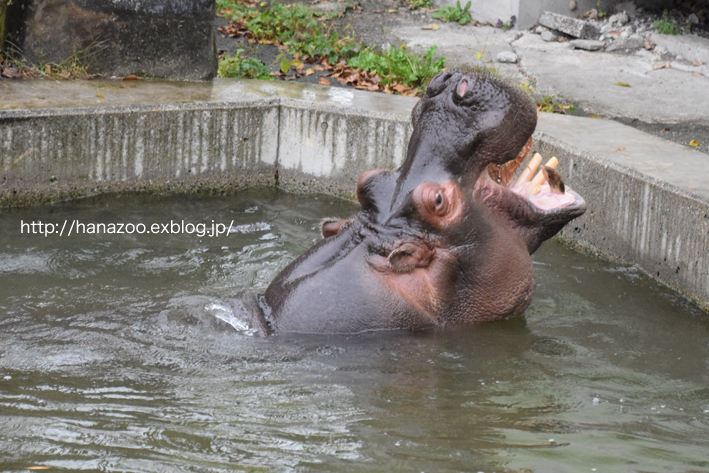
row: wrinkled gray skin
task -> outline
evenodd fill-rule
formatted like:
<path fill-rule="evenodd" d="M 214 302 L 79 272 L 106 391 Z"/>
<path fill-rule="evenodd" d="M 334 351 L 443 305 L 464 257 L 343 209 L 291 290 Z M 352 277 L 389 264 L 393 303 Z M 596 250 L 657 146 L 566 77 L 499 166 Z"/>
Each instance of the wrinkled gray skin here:
<path fill-rule="evenodd" d="M 242 303 L 258 314 L 258 323 L 265 333 L 352 333 L 374 330 L 402 329 L 415 330 L 508 318 L 522 313 L 531 301 L 535 286 L 531 255 L 543 241 L 555 235 L 567 222 L 585 212 L 585 203 L 579 195 L 572 206 L 543 212 L 523 198 L 491 180 L 486 170 L 489 164 L 501 165 L 516 158 L 536 128 L 537 114 L 534 104 L 522 90 L 490 77 L 444 72 L 435 77 L 412 113 L 413 131 L 406 160 L 399 170 L 368 171 L 359 178 L 357 192 L 362 211 L 347 220 L 325 222 L 323 228 L 324 239 L 290 264 L 274 280 L 263 295 Z"/>

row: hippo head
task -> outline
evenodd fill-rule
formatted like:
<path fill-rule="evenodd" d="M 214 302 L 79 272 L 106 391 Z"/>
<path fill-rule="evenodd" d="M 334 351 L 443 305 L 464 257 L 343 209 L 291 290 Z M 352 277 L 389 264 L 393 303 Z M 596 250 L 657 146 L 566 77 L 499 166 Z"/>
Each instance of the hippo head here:
<path fill-rule="evenodd" d="M 259 301 L 265 322 L 273 332 L 350 333 L 371 330 L 404 328 L 410 330 L 507 318 L 519 314 L 530 304 L 535 286 L 531 253 L 572 219 L 586 211 L 583 198 L 563 186 L 558 174 L 549 167 L 545 171 L 548 180 L 541 192 L 527 184 L 510 185 L 510 180 L 531 147 L 531 136 L 538 120 L 535 105 L 521 89 L 485 75 L 444 72 L 435 77 L 412 113 L 413 129 L 406 160 L 399 170 L 373 170 L 360 175 L 356 191 L 362 210 L 347 220 L 325 220 L 321 226 L 324 239 L 294 261 L 273 281 Z"/>

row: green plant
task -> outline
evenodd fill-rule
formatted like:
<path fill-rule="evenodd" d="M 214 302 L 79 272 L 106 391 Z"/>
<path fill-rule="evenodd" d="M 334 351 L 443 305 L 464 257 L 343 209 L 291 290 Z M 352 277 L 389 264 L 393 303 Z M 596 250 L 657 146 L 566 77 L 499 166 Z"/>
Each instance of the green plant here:
<path fill-rule="evenodd" d="M 683 33 L 675 24 L 670 21 L 668 11 L 664 9 L 663 13 L 662 18 L 657 20 L 653 23 L 653 27 L 661 34 L 679 35 Z"/>
<path fill-rule="evenodd" d="M 394 82 L 413 87 L 424 87 L 439 72 L 444 68 L 445 58 L 433 58 L 438 47 L 432 46 L 422 57 L 409 53 L 404 46 L 397 48 L 391 46 L 380 53 L 368 48 L 363 49 L 355 56 L 347 60 L 350 66 L 377 73 L 381 78 L 381 84 L 386 85 Z"/>
<path fill-rule="evenodd" d="M 347 36 L 342 37 L 336 32 L 329 30 L 324 30 L 320 21 L 325 18 L 303 4 L 295 4 L 288 6 L 280 4 L 267 5 L 262 2 L 263 10 L 254 3 L 236 2 L 232 0 L 218 0 L 217 4 L 221 15 L 245 30 L 249 31 L 252 38 L 260 43 L 283 45 L 287 47 L 290 54 L 298 53 L 309 56 L 327 56 L 330 62 L 337 62 L 342 54 L 346 54 L 356 46 L 354 38 Z"/>
<path fill-rule="evenodd" d="M 549 113 L 559 113 L 564 114 L 568 110 L 574 113 L 575 107 L 571 104 L 566 104 L 558 103 L 554 101 L 554 95 L 542 97 L 541 101 L 537 101 L 537 109 L 542 112 Z"/>
<path fill-rule="evenodd" d="M 598 17 L 598 18 L 602 18 L 606 16 L 608 14 L 602 10 L 601 7 L 601 1 L 599 0 L 596 4 L 596 9 Z"/>
<path fill-rule="evenodd" d="M 422 8 L 425 9 L 431 9 L 432 7 L 432 0 L 407 0 L 407 2 L 413 10 L 414 9 L 418 9 Z"/>
<path fill-rule="evenodd" d="M 217 77 L 258 79 L 267 80 L 272 80 L 275 78 L 270 75 L 270 68 L 258 60 L 253 58 L 243 57 L 241 55 L 245 50 L 239 49 L 233 57 L 225 57 L 220 62 Z"/>
<path fill-rule="evenodd" d="M 471 5 L 470 1 L 466 4 L 465 8 L 461 8 L 460 1 L 458 0 L 456 6 L 456 7 L 441 6 L 437 12 L 433 13 L 432 17 L 447 22 L 451 22 L 455 21 L 462 25 L 469 24 L 472 20 L 469 10 Z"/>

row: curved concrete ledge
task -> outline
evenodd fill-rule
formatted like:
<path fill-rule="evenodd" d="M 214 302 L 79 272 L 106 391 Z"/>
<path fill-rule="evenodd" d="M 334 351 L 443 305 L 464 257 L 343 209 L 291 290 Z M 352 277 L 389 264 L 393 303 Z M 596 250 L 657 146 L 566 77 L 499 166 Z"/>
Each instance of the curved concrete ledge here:
<path fill-rule="evenodd" d="M 17 206 L 90 195 L 101 192 L 228 193 L 253 185 L 275 185 L 294 192 L 323 192 L 353 199 L 356 180 L 361 171 L 377 168 L 395 168 L 403 162 L 411 129 L 408 117 L 416 99 L 317 86 L 279 82 L 224 80 L 206 84 L 92 82 L 76 83 L 0 83 L 4 111 L 0 111 L 0 206 Z M 540 117 L 535 146 L 544 156 L 557 155 L 566 182 L 587 199 L 589 211 L 565 229 L 562 236 L 585 250 L 637 265 L 655 278 L 686 294 L 707 310 L 709 304 L 709 157 L 614 122 L 545 114 Z"/>

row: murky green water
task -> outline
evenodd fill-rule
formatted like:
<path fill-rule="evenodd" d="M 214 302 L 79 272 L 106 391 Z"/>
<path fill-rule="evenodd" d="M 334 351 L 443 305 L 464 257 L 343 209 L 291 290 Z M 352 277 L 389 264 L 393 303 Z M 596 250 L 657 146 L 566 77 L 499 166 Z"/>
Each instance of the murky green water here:
<path fill-rule="evenodd" d="M 709 317 L 631 268 L 613 265 L 576 254 L 550 241 L 534 256 L 539 285 L 535 301 L 521 318 L 450 333 L 416 335 L 392 333 L 343 337 L 278 337 L 263 339 L 240 334 L 224 321 L 223 299 L 243 289 L 263 290 L 282 267 L 317 240 L 318 221 L 325 216 L 348 216 L 357 207 L 328 197 L 302 197 L 267 191 L 251 191 L 225 198 L 110 197 L 0 213 L 0 470 L 18 470 L 43 465 L 59 470 L 174 472 L 185 471 L 403 471 L 671 472 L 709 471 Z M 190 235 L 20 235 L 20 221 L 62 222 L 66 219 L 106 223 L 235 222 L 234 234 L 213 238 Z"/>

